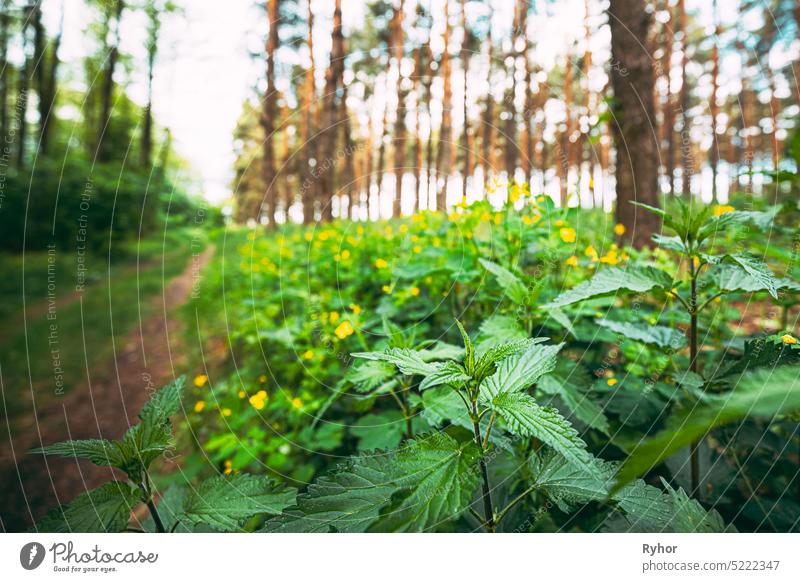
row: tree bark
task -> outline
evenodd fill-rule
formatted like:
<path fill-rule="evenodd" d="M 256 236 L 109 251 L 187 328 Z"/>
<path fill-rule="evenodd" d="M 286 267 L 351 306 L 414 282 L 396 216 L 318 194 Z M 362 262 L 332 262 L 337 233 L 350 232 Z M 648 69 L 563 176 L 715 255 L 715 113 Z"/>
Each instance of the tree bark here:
<path fill-rule="evenodd" d="M 338 89 L 343 85 L 344 59 L 344 40 L 342 32 L 342 0 L 335 0 L 332 35 L 332 44 L 329 67 L 326 73 L 326 82 L 322 129 L 324 133 L 324 146 L 322 150 L 324 161 L 318 160 L 318 169 L 322 209 L 321 210 L 322 220 L 327 222 L 333 219 L 333 202 L 336 180 L 335 181 L 337 130 L 337 97 Z"/>
<path fill-rule="evenodd" d="M 403 175 L 405 170 L 406 138 L 406 124 L 405 126 L 407 92 L 404 87 L 402 71 L 402 64 L 404 57 L 404 35 L 403 31 L 404 7 L 404 0 L 399 0 L 394 12 L 392 21 L 393 23 L 392 44 L 394 67 L 396 74 L 396 90 L 397 104 L 394 137 L 394 165 L 395 189 L 392 210 L 392 216 L 397 217 L 401 216 L 401 206 Z"/>
<path fill-rule="evenodd" d="M 315 60 L 313 50 L 313 37 L 314 15 L 310 0 L 308 4 L 307 27 L 307 44 L 309 53 L 310 63 L 306 71 L 303 95 L 303 120 L 301 134 L 301 145 L 304 149 L 301 194 L 303 210 L 303 224 L 311 224 L 315 219 L 315 212 L 314 207 L 317 196 L 316 181 L 312 164 L 318 161 L 317 148 L 318 142 L 316 138 L 316 112 Z"/>
<path fill-rule="evenodd" d="M 106 61 L 106 68 L 101 89 L 101 107 L 96 139 L 96 154 L 99 161 L 107 161 L 109 157 L 108 149 L 103 139 L 109 128 L 111 117 L 114 83 L 113 77 L 115 72 L 119 57 L 120 31 L 120 25 L 123 13 L 126 7 L 125 0 L 115 0 L 112 13 L 107 16 L 107 28 L 113 37 Z"/>
<path fill-rule="evenodd" d="M 652 19 L 643 0 L 610 0 L 608 12 L 611 35 L 611 46 L 612 58 L 611 77 L 614 95 L 614 140 L 616 148 L 616 189 L 617 195 L 616 218 L 626 229 L 626 236 L 634 247 L 640 248 L 651 244 L 651 237 L 660 227 L 658 217 L 630 203 L 639 202 L 658 207 L 659 201 L 657 186 L 658 171 L 657 144 L 657 132 L 653 131 L 654 115 L 653 60 L 645 48 Z"/>
<path fill-rule="evenodd" d="M 443 42 L 444 46 L 442 57 L 441 73 L 443 80 L 443 99 L 442 103 L 443 109 L 439 141 L 439 147 L 437 152 L 436 171 L 437 184 L 436 193 L 436 211 L 446 211 L 446 202 L 449 176 L 452 166 L 452 156 L 453 150 L 451 141 L 452 103 L 451 65 L 449 51 L 449 45 L 451 29 L 449 19 L 449 0 L 446 0 L 444 9 L 445 26 Z M 443 184 L 439 187 L 439 175 L 443 178 Z"/>
<path fill-rule="evenodd" d="M 275 85 L 275 56 L 279 43 L 279 0 L 268 0 L 267 13 L 269 28 L 266 45 L 266 86 L 261 123 L 264 133 L 264 138 L 262 168 L 265 191 L 263 210 L 269 222 L 269 227 L 274 228 L 276 223 L 275 216 L 277 205 L 277 189 L 275 171 L 275 132 L 275 121 L 277 114 L 277 89 Z"/>

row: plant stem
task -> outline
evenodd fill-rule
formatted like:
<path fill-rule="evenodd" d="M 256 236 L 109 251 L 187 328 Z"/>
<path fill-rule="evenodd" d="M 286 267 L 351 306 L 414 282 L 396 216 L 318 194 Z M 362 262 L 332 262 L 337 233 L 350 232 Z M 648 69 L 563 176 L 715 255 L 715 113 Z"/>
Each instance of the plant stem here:
<path fill-rule="evenodd" d="M 690 371 L 697 373 L 697 356 L 698 352 L 697 337 L 697 321 L 698 317 L 697 292 L 697 274 L 694 261 L 694 256 L 689 258 L 691 292 L 690 307 L 690 328 L 689 332 L 690 352 Z M 691 495 L 696 495 L 699 488 L 699 446 L 702 439 L 698 439 L 691 444 L 690 451 Z"/>
<path fill-rule="evenodd" d="M 536 486 L 531 486 L 516 497 L 498 514 L 496 521 L 497 524 L 499 524 L 505 516 L 513 507 L 536 489 Z"/>
<path fill-rule="evenodd" d="M 485 520 L 485 527 L 489 533 L 495 532 L 495 523 L 493 513 L 491 495 L 491 489 L 489 480 L 488 471 L 483 455 L 485 451 L 478 418 L 477 403 L 473 400 L 472 410 L 474 435 L 475 441 L 480 450 L 481 457 L 479 463 L 482 481 L 482 492 Z"/>
<path fill-rule="evenodd" d="M 157 533 L 165 533 L 166 531 L 163 523 L 159 515 L 154 502 L 153 501 L 151 490 L 149 486 L 149 477 L 145 472 L 145 475 L 140 486 L 140 488 L 144 494 L 146 504 L 154 522 Z"/>

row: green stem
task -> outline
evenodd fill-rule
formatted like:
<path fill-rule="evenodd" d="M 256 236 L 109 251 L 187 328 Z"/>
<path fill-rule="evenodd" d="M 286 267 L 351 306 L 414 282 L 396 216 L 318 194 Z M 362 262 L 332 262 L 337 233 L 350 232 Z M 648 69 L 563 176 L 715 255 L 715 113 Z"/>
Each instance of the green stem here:
<path fill-rule="evenodd" d="M 484 458 L 485 449 L 483 443 L 478 417 L 477 402 L 473 401 L 472 411 L 474 435 L 475 441 L 480 450 L 481 458 L 480 456 L 479 463 L 482 481 L 482 496 L 484 508 L 485 522 L 485 527 L 488 533 L 494 533 L 495 529 L 495 524 L 492 507 L 491 490 L 487 467 Z"/>
<path fill-rule="evenodd" d="M 536 489 L 536 486 L 531 486 L 516 497 L 499 513 L 496 519 L 496 524 L 499 524 L 505 516 L 513 507 Z"/>
<path fill-rule="evenodd" d="M 146 504 L 154 522 L 157 533 L 165 533 L 166 530 L 154 503 L 149 485 L 149 477 L 146 473 L 140 487 L 140 488 L 144 494 Z"/>
<path fill-rule="evenodd" d="M 689 258 L 691 292 L 690 309 L 690 328 L 689 332 L 690 352 L 690 371 L 697 373 L 697 365 L 698 345 L 697 340 L 698 326 L 697 285 L 697 274 L 694 262 L 694 257 Z M 697 495 L 699 488 L 699 448 L 702 437 L 691 443 L 690 452 L 691 495 Z"/>

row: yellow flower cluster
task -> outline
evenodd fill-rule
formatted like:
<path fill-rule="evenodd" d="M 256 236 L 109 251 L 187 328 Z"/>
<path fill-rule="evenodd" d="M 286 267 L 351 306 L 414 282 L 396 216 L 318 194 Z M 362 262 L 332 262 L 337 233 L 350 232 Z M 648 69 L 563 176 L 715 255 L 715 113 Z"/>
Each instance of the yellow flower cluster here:
<path fill-rule="evenodd" d="M 574 228 L 568 227 L 564 227 L 559 230 L 559 235 L 563 242 L 568 243 L 574 243 L 576 239 L 576 232 Z"/>
<path fill-rule="evenodd" d="M 263 390 L 259 390 L 256 394 L 252 395 L 249 399 L 251 405 L 258 410 L 262 410 L 265 406 L 268 399 L 267 391 Z"/>
<path fill-rule="evenodd" d="M 352 325 L 349 321 L 345 320 L 335 329 L 335 335 L 341 340 L 345 339 L 354 333 L 354 329 Z"/>
<path fill-rule="evenodd" d="M 202 374 L 196 376 L 193 381 L 194 385 L 199 388 L 204 386 L 207 382 L 208 381 L 208 377 L 206 375 Z"/>
<path fill-rule="evenodd" d="M 374 263 L 376 268 L 380 269 L 384 269 L 388 267 L 388 262 L 381 258 L 377 258 Z"/>
<path fill-rule="evenodd" d="M 784 344 L 789 345 L 794 345 L 798 344 L 798 339 L 789 334 L 784 334 L 781 339 Z"/>
<path fill-rule="evenodd" d="M 713 215 L 717 217 L 727 213 L 736 211 L 734 206 L 728 205 L 715 205 L 713 208 Z"/>

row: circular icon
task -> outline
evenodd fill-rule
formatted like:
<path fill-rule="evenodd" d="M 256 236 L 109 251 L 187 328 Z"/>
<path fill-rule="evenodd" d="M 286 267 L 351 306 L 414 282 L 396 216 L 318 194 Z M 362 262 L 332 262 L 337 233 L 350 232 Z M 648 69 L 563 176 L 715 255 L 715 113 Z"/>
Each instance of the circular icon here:
<path fill-rule="evenodd" d="M 29 542 L 23 546 L 20 552 L 20 562 L 23 568 L 27 570 L 33 570 L 40 566 L 45 557 L 45 549 L 43 545 L 37 542 Z"/>

